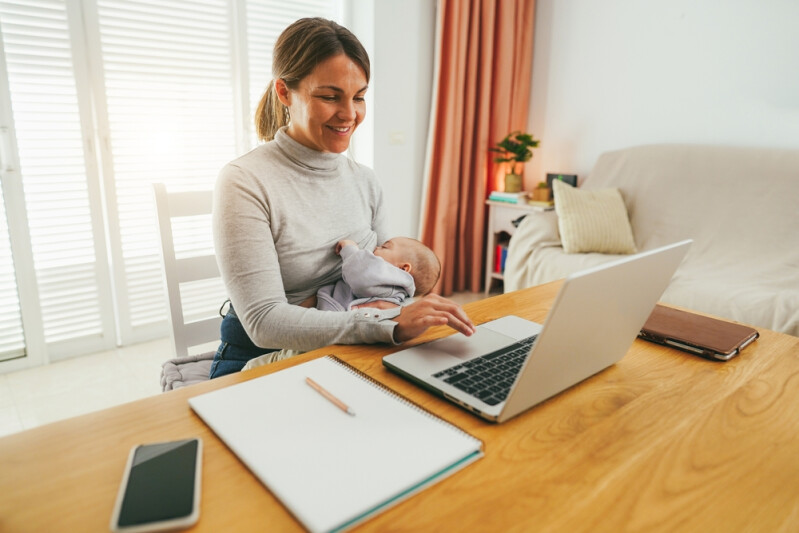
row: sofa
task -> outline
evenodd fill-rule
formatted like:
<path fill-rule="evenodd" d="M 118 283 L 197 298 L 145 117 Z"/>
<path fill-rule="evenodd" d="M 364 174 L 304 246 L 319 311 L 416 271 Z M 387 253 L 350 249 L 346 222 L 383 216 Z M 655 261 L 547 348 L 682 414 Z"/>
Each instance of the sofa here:
<path fill-rule="evenodd" d="M 661 299 L 665 303 L 680 306 L 754 326 L 799 336 L 799 150 L 669 144 L 631 147 L 602 154 L 577 191 L 597 192 L 617 189 L 621 196 L 637 251 L 644 251 L 687 238 L 695 241 Z M 534 212 L 523 219 L 510 240 L 504 276 L 506 292 L 563 278 L 576 271 L 610 261 L 623 255 L 592 252 L 566 253 L 561 237 L 560 211 L 556 191 L 554 211 Z"/>

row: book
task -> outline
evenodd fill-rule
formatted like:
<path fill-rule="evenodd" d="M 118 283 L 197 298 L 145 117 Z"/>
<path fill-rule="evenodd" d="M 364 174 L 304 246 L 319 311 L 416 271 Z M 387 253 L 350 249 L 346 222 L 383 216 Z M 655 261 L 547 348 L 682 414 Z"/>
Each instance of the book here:
<path fill-rule="evenodd" d="M 307 529 L 313 532 L 348 529 L 472 463 L 483 455 L 481 441 L 420 407 L 331 354 L 272 374 L 190 398 L 189 405 L 216 434 Z M 308 378 L 350 410 L 352 415 L 307 382 Z"/>
<path fill-rule="evenodd" d="M 523 204 L 527 199 L 529 193 L 525 191 L 518 192 L 514 193 L 510 193 L 501 191 L 492 191 L 490 194 L 488 199 L 491 201 L 505 202 L 506 203 Z"/>
<path fill-rule="evenodd" d="M 507 256 L 508 248 L 508 244 L 498 244 L 495 248 L 494 273 L 503 274 L 505 269 L 505 264 Z"/>
<path fill-rule="evenodd" d="M 543 210 L 550 210 L 554 209 L 554 200 L 541 201 L 531 200 L 527 200 L 527 205 L 540 208 Z"/>

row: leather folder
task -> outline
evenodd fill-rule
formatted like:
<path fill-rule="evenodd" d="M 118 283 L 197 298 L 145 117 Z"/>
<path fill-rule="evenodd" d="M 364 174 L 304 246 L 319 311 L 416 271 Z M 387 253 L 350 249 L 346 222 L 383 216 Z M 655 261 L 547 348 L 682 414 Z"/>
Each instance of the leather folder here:
<path fill-rule="evenodd" d="M 735 356 L 758 337 L 759 333 L 753 327 L 709 317 L 657 304 L 641 330 L 639 337 L 652 342 L 669 346 L 707 358 L 725 361 Z"/>

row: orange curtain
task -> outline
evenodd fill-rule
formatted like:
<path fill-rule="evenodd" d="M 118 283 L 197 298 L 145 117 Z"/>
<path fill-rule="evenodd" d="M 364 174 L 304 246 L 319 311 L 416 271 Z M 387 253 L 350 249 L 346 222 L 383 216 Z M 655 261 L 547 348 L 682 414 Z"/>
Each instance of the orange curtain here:
<path fill-rule="evenodd" d="M 427 169 L 425 203 L 423 207 L 421 239 L 437 253 L 442 262 L 442 276 L 434 291 L 446 296 L 458 291 L 479 291 L 483 282 L 486 198 L 495 187 L 496 166 L 487 150 L 510 131 L 527 129 L 533 48 L 535 0 L 439 0 L 438 19 L 438 72 Z"/>

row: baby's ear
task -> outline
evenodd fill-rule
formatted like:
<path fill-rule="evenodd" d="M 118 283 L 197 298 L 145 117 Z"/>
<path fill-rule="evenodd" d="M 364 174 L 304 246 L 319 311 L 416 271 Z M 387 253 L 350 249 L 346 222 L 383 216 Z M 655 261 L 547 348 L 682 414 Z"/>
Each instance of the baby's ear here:
<path fill-rule="evenodd" d="M 412 265 L 409 263 L 403 263 L 398 267 L 405 271 L 409 273 L 411 272 Z"/>

